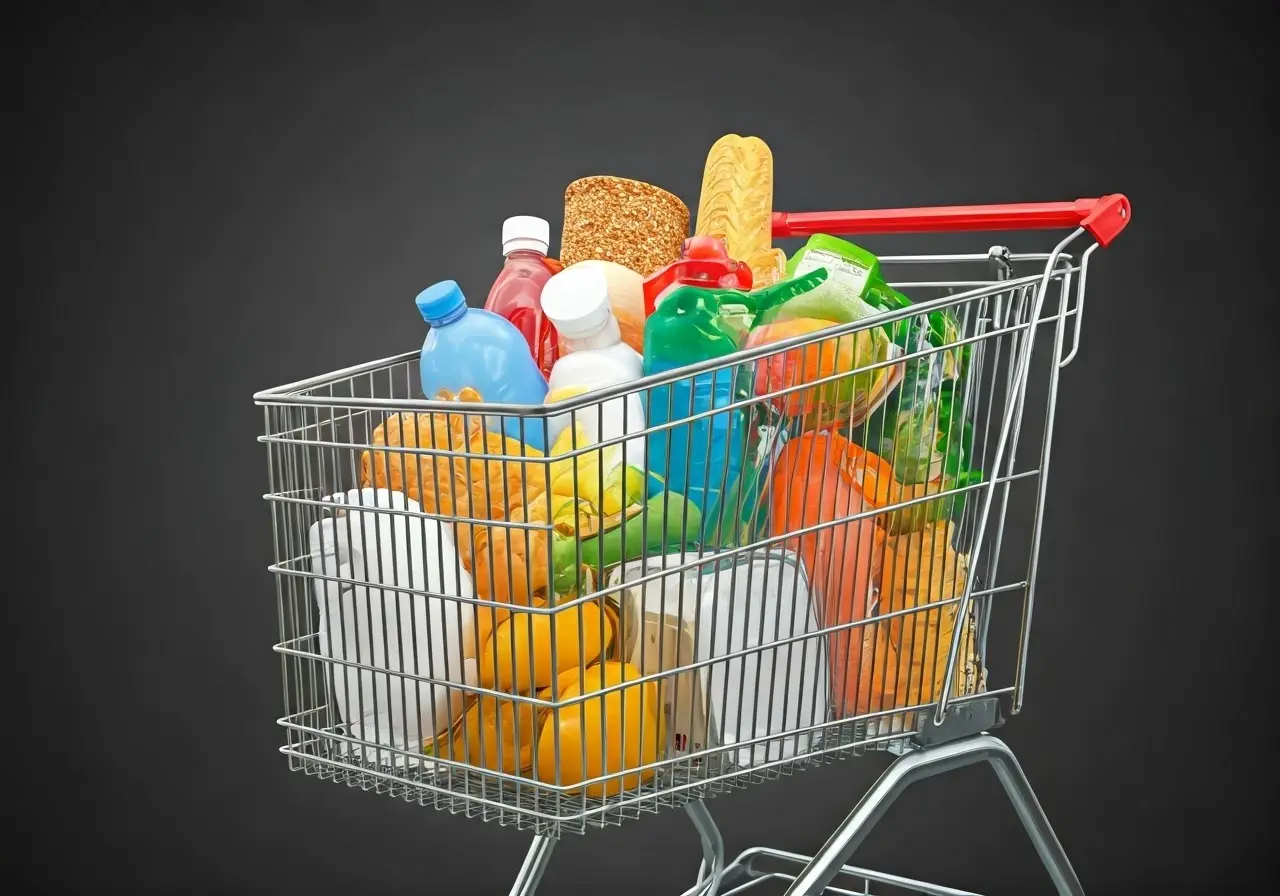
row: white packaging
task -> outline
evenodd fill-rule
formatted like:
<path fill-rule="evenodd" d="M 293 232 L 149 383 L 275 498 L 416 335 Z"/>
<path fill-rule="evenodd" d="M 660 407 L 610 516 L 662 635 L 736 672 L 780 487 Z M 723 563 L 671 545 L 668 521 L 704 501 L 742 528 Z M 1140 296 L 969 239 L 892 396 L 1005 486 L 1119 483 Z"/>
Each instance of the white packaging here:
<path fill-rule="evenodd" d="M 712 661 L 698 670 L 711 732 L 707 742 L 729 747 L 739 742 L 811 728 L 828 720 L 829 696 L 824 637 L 814 614 L 807 579 L 795 553 L 771 548 L 719 559 L 715 553 L 672 555 L 627 563 L 615 580 L 633 581 L 689 563 L 697 565 L 660 576 L 625 591 L 626 598 L 639 602 L 638 616 L 666 613 L 693 630 L 696 662 Z M 733 750 L 728 756 L 739 768 L 789 758 L 808 751 L 811 736 L 808 732 Z M 779 641 L 789 642 L 726 659 L 731 654 Z M 690 663 L 682 656 L 680 666 Z"/>
<path fill-rule="evenodd" d="M 471 577 L 460 565 L 450 530 L 424 517 L 359 508 L 385 508 L 421 514 L 419 503 L 396 491 L 368 488 L 331 496 L 328 500 L 342 506 L 310 528 L 312 572 L 344 580 L 313 579 L 319 611 L 318 650 L 331 659 L 358 663 L 384 671 L 357 668 L 337 662 L 328 664 L 333 686 L 331 704 L 345 724 L 350 738 L 420 754 L 423 741 L 446 728 L 462 708 L 464 692 L 403 676 L 418 675 L 445 682 L 475 685 L 478 679 L 474 654 L 474 605 L 391 589 L 395 587 L 466 597 L 474 595 Z M 366 749 L 366 759 L 377 754 Z"/>

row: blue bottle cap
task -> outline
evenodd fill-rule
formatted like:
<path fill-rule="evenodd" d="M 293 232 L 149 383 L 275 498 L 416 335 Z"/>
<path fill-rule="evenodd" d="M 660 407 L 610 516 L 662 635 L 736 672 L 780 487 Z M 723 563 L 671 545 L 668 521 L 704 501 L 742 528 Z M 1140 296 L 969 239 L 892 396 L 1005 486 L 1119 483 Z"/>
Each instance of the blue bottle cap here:
<path fill-rule="evenodd" d="M 445 280 L 434 284 L 421 292 L 416 299 L 416 304 L 424 320 L 429 323 L 435 324 L 453 315 L 466 306 L 466 300 L 458 284 L 453 280 Z"/>

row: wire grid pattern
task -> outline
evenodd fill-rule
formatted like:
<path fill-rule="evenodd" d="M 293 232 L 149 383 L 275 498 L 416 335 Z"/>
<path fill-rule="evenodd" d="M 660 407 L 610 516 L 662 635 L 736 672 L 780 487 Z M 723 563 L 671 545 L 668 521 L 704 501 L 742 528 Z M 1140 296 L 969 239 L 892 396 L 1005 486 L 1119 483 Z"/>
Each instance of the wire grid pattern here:
<path fill-rule="evenodd" d="M 889 513 L 907 514 L 964 496 L 963 508 L 952 513 L 954 558 L 971 555 L 981 534 L 983 549 L 976 567 L 966 571 L 972 583 L 971 617 L 954 623 L 971 626 L 972 675 L 963 672 L 964 655 L 948 668 L 952 645 L 937 637 L 909 648 L 915 657 L 906 676 L 905 696 L 880 706 L 858 694 L 856 712 L 835 706 L 840 665 L 828 662 L 836 651 L 834 638 L 845 632 L 845 650 L 872 625 L 914 628 L 913 623 L 962 603 L 959 595 L 858 619 L 783 626 L 777 609 L 786 601 L 778 581 L 773 628 L 736 643 L 700 645 L 643 671 L 640 686 L 650 681 L 668 686 L 691 674 L 693 684 L 667 701 L 666 740 L 655 759 L 640 767 L 653 777 L 637 783 L 634 766 L 597 776 L 612 794 L 604 799 L 569 790 L 503 763 L 503 741 L 497 745 L 497 762 L 480 763 L 419 751 L 407 741 L 393 745 L 347 727 L 334 694 L 336 677 L 358 676 L 358 685 L 377 678 L 379 671 L 405 683 L 385 690 L 400 697 L 403 726 L 410 729 L 407 690 L 429 691 L 438 708 L 443 691 L 445 721 L 419 722 L 424 731 L 444 731 L 469 699 L 494 700 L 499 691 L 460 682 L 439 670 L 430 655 L 423 671 L 414 639 L 411 667 L 387 665 L 392 643 L 406 645 L 404 613 L 396 614 L 396 631 L 374 625 L 363 645 L 382 650 L 381 664 L 364 656 L 334 658 L 324 645 L 314 588 L 332 584 L 348 599 L 355 589 L 380 590 L 384 614 L 388 601 L 446 597 L 423 584 L 352 577 L 318 569 L 308 548 L 309 531 L 335 508 L 326 498 L 361 486 L 362 456 L 399 455 L 403 476 L 418 470 L 422 488 L 428 480 L 418 462 L 461 463 L 468 472 L 494 462 L 489 449 L 384 447 L 373 443 L 373 432 L 390 417 L 439 407 L 419 402 L 416 352 L 259 395 L 264 414 L 275 546 L 278 613 L 286 742 L 282 748 L 294 770 L 444 810 L 556 836 L 609 825 L 771 779 L 871 749 L 909 750 L 911 736 L 937 702 L 938 688 L 913 679 L 920 670 L 947 669 L 952 705 L 997 694 L 1020 706 L 1053 408 L 1068 319 L 1078 313 L 1080 270 L 1067 255 L 1010 256 L 996 266 L 988 256 L 920 256 L 882 259 L 887 269 L 916 273 L 893 284 L 912 298 L 914 307 L 896 318 L 905 321 L 933 312 L 948 312 L 957 326 L 949 341 L 859 367 L 854 375 L 870 375 L 968 349 L 967 371 L 954 390 L 964 390 L 963 417 L 973 425 L 971 456 L 983 482 L 896 500 L 875 508 L 845 506 L 797 531 L 741 533 L 745 495 L 737 493 L 732 539 L 712 555 L 699 547 L 682 554 L 676 572 L 702 568 L 713 555 L 720 566 L 764 563 L 767 569 L 791 568 L 791 601 L 816 604 L 818 582 L 808 579 L 796 538 L 851 530 Z M 743 407 L 775 425 L 761 428 L 763 441 L 784 434 L 796 406 L 821 415 L 832 389 L 849 374 L 805 381 L 760 378 L 760 369 L 777 372 L 768 362 L 798 351 L 823 353 L 894 317 L 883 315 L 855 326 L 793 340 L 743 362 L 737 355 L 702 372 L 714 379 L 754 368 L 755 393 L 727 408 L 715 407 L 706 425 Z M 557 602 L 557 609 L 579 607 L 578 647 L 583 645 L 581 606 L 611 600 L 620 614 L 628 591 L 668 580 L 673 566 L 650 571 L 647 559 L 638 577 L 587 579 L 578 570 L 571 597 Z M 470 506 L 470 514 L 435 514 L 443 524 L 462 522 L 508 537 L 553 531 L 549 522 L 516 525 Z M 681 692 L 699 704 L 707 745 L 673 744 L 669 736 L 680 715 Z M 502 693 L 518 714 L 524 705 L 538 715 L 579 710 L 589 701 L 579 694 L 577 702 Z M 582 459 L 604 446 L 627 445 L 656 431 L 654 425 L 610 439 L 600 428 L 593 442 L 564 456 Z M 771 693 L 763 713 L 759 705 L 763 672 L 786 666 L 781 715 Z M 528 624 L 552 610 L 512 605 L 512 624 Z M 500 429 L 504 416 L 487 405 L 479 426 L 482 438 Z M 993 484 L 990 517 L 981 533 L 976 509 L 983 491 Z M 593 407 L 590 399 L 563 403 L 572 424 Z M 455 619 L 466 609 L 487 604 L 476 597 L 446 601 Z M 718 591 L 711 601 L 688 600 L 715 615 L 722 609 L 726 597 Z M 629 680 L 599 693 L 619 692 L 623 707 L 638 685 Z M 869 416 L 859 431 L 851 424 L 842 432 L 855 443 L 866 443 Z M 1010 425 L 1000 466 L 991 464 L 1004 422 Z M 676 541 L 680 551 L 700 541 L 689 534 L 687 518 Z M 840 566 L 840 556 L 827 586 L 858 574 Z M 598 424 L 605 403 L 627 397 L 609 391 L 594 404 Z M 736 708 L 730 705 L 732 688 L 723 683 L 736 672 L 739 682 Z M 526 468 L 545 469 L 551 459 L 518 459 Z M 394 519 L 411 514 L 379 507 L 377 515 Z M 748 687 L 744 670 L 755 661 L 755 688 Z M 1030 375 L 1017 382 L 1018 362 L 1027 362 Z M 698 417 L 676 416 L 692 433 Z M 666 456 L 659 465 L 667 473 L 678 459 Z M 676 596 L 682 617 L 686 595 L 682 586 Z M 776 446 L 765 443 L 757 457 L 767 457 Z M 806 678 L 827 678 L 825 691 Z M 1023 357 L 1037 345 L 1050 350 Z M 399 588 L 367 588 L 376 581 Z M 732 630 L 735 610 L 723 616 Z M 704 619 L 694 618 L 694 640 Z M 788 705 L 808 701 L 808 712 Z M 742 702 L 749 696 L 753 704 L 744 715 Z M 563 670 L 556 657 L 552 638 L 552 665 Z M 629 745 L 625 719 L 620 740 Z M 505 478 L 510 459 L 499 460 Z M 1035 450 L 1018 452 L 1019 441 Z M 891 660 L 879 664 L 883 676 Z M 757 731 L 763 714 L 766 732 Z"/>

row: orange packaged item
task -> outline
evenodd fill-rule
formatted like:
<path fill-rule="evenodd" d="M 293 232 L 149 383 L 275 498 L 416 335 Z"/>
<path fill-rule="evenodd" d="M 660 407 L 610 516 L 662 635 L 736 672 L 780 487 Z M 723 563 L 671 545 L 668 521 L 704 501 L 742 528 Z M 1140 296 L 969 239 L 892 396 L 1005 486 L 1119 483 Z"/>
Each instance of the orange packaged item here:
<path fill-rule="evenodd" d="M 547 598 L 549 582 L 549 530 L 495 525 L 488 527 L 477 527 L 473 537 L 474 568 L 473 572 L 477 593 L 494 601 L 527 605 Z M 513 523 L 547 523 L 547 499 L 542 494 L 526 507 L 514 506 L 507 519 Z"/>
<path fill-rule="evenodd" d="M 773 535 L 782 535 L 892 504 L 896 490 L 890 466 L 877 456 L 833 433 L 808 433 L 788 441 L 773 466 L 771 528 Z M 880 564 L 880 545 L 876 516 L 858 520 L 833 524 L 789 539 L 783 545 L 798 552 L 808 573 L 820 624 L 825 628 L 864 620 L 874 608 L 874 584 Z M 858 693 L 864 626 L 839 629 L 828 636 L 828 660 L 831 676 L 831 692 L 838 714 L 844 718 L 865 710 L 869 681 Z"/>
<path fill-rule="evenodd" d="M 403 413 L 389 418 L 375 429 L 371 443 L 391 450 L 361 453 L 361 484 L 401 491 L 420 503 L 425 513 L 481 520 L 506 521 L 514 510 L 536 502 L 547 490 L 547 464 L 508 458 L 542 458 L 542 453 L 485 426 L 483 414 L 438 413 Z M 505 560 L 497 583 L 491 579 L 487 555 L 482 575 L 475 560 L 475 542 L 482 540 L 487 548 L 493 537 L 485 526 L 472 533 L 472 524 L 456 523 L 456 543 L 467 571 L 476 575 L 478 596 L 505 602 L 529 603 L 533 591 L 508 582 Z M 443 391 L 436 399 L 472 403 L 483 400 L 474 389 L 463 389 L 457 396 Z M 413 455 L 393 450 L 398 447 L 453 451 L 453 456 L 421 454 Z M 464 451 L 478 457 L 460 457 Z"/>
<path fill-rule="evenodd" d="M 955 601 L 951 603 L 895 617 L 869 626 L 863 649 L 863 680 L 868 697 L 858 711 L 880 711 L 935 702 L 941 693 L 958 610 L 958 599 L 963 595 L 968 573 L 966 557 L 953 549 L 954 524 L 941 520 L 909 534 L 884 538 L 884 564 L 879 572 L 879 612 L 884 614 Z M 975 646 L 972 604 L 963 625 L 957 671 L 953 684 L 952 697 L 965 696 L 983 687 Z M 914 719 L 893 719 L 896 729 L 914 728 Z"/>

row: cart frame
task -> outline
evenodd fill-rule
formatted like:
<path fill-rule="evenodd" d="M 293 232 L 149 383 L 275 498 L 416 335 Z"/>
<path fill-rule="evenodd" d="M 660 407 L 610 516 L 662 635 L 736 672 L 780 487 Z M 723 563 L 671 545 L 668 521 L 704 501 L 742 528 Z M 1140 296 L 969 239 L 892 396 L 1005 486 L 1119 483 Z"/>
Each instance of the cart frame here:
<path fill-rule="evenodd" d="M 835 212 L 773 213 L 773 234 L 779 238 L 818 233 L 841 235 L 978 231 L 1071 230 L 1046 256 L 1020 256 L 1043 260 L 1043 272 L 1032 282 L 1022 284 L 1031 300 L 1024 346 L 1010 367 L 1009 389 L 989 464 L 996 473 L 973 489 L 980 499 L 968 568 L 979 568 L 993 507 L 1003 484 L 1003 503 L 991 550 L 998 557 L 1035 336 L 1042 322 L 1056 321 L 1056 328 L 1030 550 L 1013 686 L 956 696 L 957 669 L 962 663 L 962 625 L 955 625 L 946 652 L 943 685 L 933 705 L 915 707 L 916 729 L 880 738 L 862 737 L 761 766 L 803 767 L 807 758 L 882 745 L 899 754 L 817 853 L 807 856 L 761 847 L 749 849 L 727 863 L 722 838 L 704 802 L 706 778 L 685 782 L 660 805 L 683 805 L 700 836 L 704 858 L 695 883 L 683 896 L 723 896 L 752 892 L 767 880 L 788 882 L 787 896 L 824 893 L 870 893 L 873 885 L 890 886 L 932 896 L 964 896 L 964 891 L 848 865 L 850 858 L 893 801 L 911 784 L 946 772 L 984 762 L 991 765 L 1059 894 L 1083 896 L 1081 884 L 1011 749 L 989 733 L 1022 708 L 1059 371 L 1071 363 L 1078 353 L 1089 259 L 1097 248 L 1109 245 L 1131 219 L 1131 205 L 1122 194 L 1072 202 Z M 272 408 L 332 405 L 335 399 L 308 394 L 311 389 L 398 361 L 392 358 L 257 393 L 254 401 L 265 409 L 267 430 L 260 442 L 287 442 L 271 418 Z M 321 758 L 292 736 L 281 752 L 306 763 L 308 770 L 371 789 L 396 791 L 404 782 L 374 765 L 356 769 L 348 759 Z M 551 858 L 560 829 L 534 826 L 536 834 L 512 889 L 511 896 L 533 896 Z M 298 575 L 277 535 L 275 571 L 281 608 L 282 642 L 275 647 L 282 660 L 315 658 L 286 623 L 283 577 Z M 323 729 L 311 711 L 298 712 L 285 671 L 286 716 L 280 723 L 303 739 L 341 738 Z M 377 399 L 343 399 L 343 403 L 364 410 L 439 409 L 439 402 Z M 956 606 L 956 619 L 967 619 L 974 604 L 990 600 L 970 574 Z M 997 245 L 986 255 L 996 281 L 1011 284 L 1012 252 Z M 1056 315 L 1041 317 L 1051 282 L 1061 282 L 1061 298 Z M 278 504 L 297 500 L 278 487 L 273 466 L 271 502 L 274 521 Z M 1093 240 L 1077 262 L 1065 250 L 1087 233 Z M 579 820 L 604 819 L 609 806 L 584 809 Z M 971 289 L 965 296 L 998 295 L 1002 287 Z M 807 344 L 802 337 L 771 347 L 786 349 Z M 626 390 L 602 390 L 595 399 L 602 402 Z M 1064 325 L 1074 315 L 1073 331 L 1068 351 Z M 487 803 L 487 793 L 465 797 L 476 806 Z M 516 408 L 486 404 L 486 411 L 515 412 Z M 982 622 L 980 655 L 985 659 L 986 622 Z M 584 403 L 572 399 L 560 405 L 571 411 Z M 844 879 L 856 882 L 859 890 L 844 889 Z M 770 863 L 791 868 L 770 870 L 758 866 Z M 739 352 L 742 360 L 752 360 L 753 352 Z M 1010 478 L 998 473 L 1007 464 Z"/>

